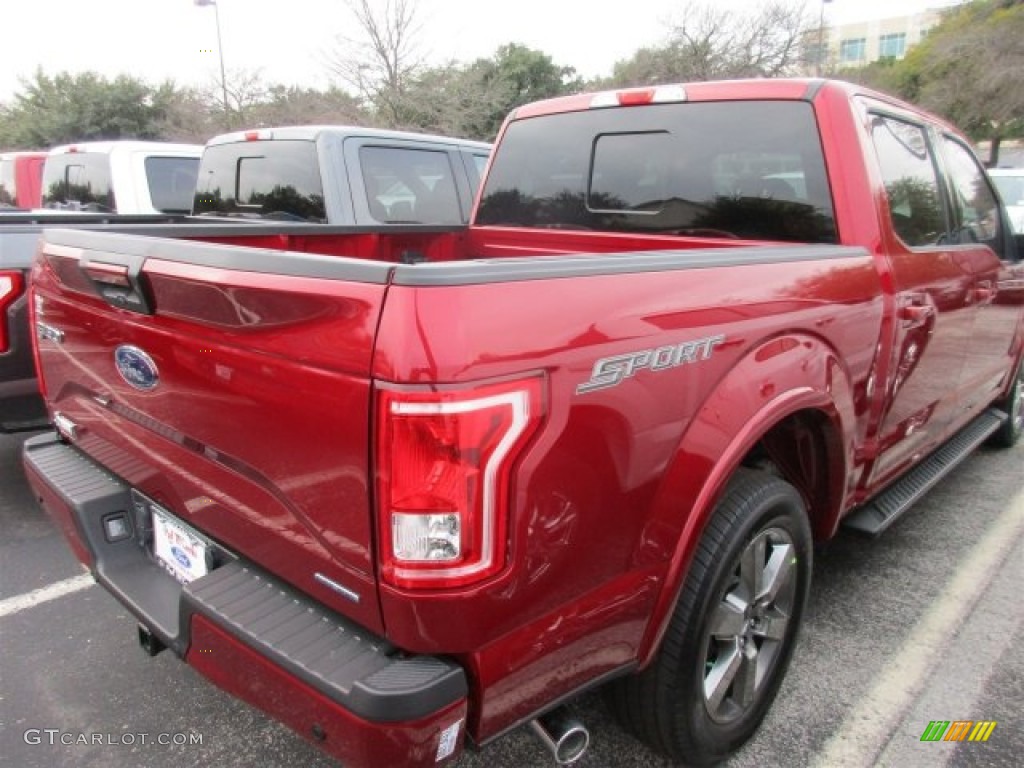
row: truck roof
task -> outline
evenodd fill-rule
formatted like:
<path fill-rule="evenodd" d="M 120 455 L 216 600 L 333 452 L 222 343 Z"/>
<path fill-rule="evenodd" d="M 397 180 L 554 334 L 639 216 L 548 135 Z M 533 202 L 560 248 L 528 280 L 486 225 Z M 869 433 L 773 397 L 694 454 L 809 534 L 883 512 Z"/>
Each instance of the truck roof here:
<path fill-rule="evenodd" d="M 900 108 L 926 115 L 935 122 L 954 128 L 946 120 L 890 95 L 851 82 L 818 78 L 758 78 L 670 84 L 616 89 L 570 95 L 528 103 L 513 110 L 509 116 L 509 121 L 544 115 L 606 107 L 638 105 L 653 103 L 713 101 L 750 99 L 810 100 L 823 89 L 839 90 L 850 96 L 858 94 L 868 96 Z"/>
<path fill-rule="evenodd" d="M 93 153 L 116 154 L 144 151 L 152 151 L 164 154 L 182 154 L 199 157 L 204 145 L 153 141 L 131 140 L 115 140 L 113 141 L 102 141 L 80 142 L 56 146 L 49 150 L 49 155 L 58 155 L 89 152 Z"/>
<path fill-rule="evenodd" d="M 430 134 L 355 126 L 333 125 L 312 125 L 308 126 L 287 126 L 253 129 L 222 134 L 212 138 L 207 142 L 207 146 L 255 140 L 301 140 L 314 141 L 324 134 L 330 134 L 344 138 L 354 136 L 393 140 L 426 141 L 489 150 L 492 146 L 486 142 Z"/>

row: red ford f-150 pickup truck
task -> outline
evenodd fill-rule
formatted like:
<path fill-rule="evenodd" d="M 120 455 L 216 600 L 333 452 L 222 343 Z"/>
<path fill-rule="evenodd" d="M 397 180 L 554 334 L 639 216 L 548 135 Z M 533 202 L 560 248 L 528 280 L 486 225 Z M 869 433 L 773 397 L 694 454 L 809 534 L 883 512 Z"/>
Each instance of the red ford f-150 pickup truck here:
<path fill-rule="evenodd" d="M 962 136 L 939 120 L 877 93 L 830 80 L 766 80 L 691 84 L 572 96 L 518 108 L 504 125 L 469 227 L 397 227 L 387 231 L 239 228 L 211 242 L 69 230 L 45 231 L 33 273 L 32 308 L 41 378 L 56 431 L 25 443 L 27 477 L 84 564 L 138 618 L 141 643 L 152 653 L 167 645 L 214 683 L 275 715 L 350 767 L 433 766 L 529 722 L 564 763 L 579 756 L 590 737 L 562 706 L 583 691 L 604 685 L 625 726 L 673 759 L 705 765 L 725 757 L 752 735 L 776 695 L 793 650 L 811 579 L 813 542 L 831 537 L 842 522 L 876 534 L 982 440 L 1014 444 L 1024 424 L 1024 272 L 1000 201 Z"/>

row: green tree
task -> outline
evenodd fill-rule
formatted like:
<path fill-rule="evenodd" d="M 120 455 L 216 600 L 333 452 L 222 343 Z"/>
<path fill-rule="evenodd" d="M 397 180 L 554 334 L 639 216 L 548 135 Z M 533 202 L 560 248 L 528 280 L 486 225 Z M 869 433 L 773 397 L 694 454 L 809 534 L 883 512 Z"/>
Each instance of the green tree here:
<path fill-rule="evenodd" d="M 325 91 L 277 84 L 268 87 L 261 102 L 251 107 L 248 112 L 246 127 L 328 124 L 347 125 L 368 125 L 371 119 L 355 97 L 335 87 L 329 88 Z"/>
<path fill-rule="evenodd" d="M 93 72 L 74 74 L 64 72 L 51 77 L 39 69 L 29 81 L 22 81 L 24 91 L 16 95 L 0 119 L 0 144 L 21 147 L 46 147 L 76 141 L 133 138 L 158 138 L 176 89 L 169 82 L 155 88 L 126 74 L 109 80 Z"/>
<path fill-rule="evenodd" d="M 975 140 L 991 140 L 989 164 L 997 164 L 1000 143 L 1004 138 L 1024 136 L 1024 43 L 1024 0 L 976 0 L 947 11 L 939 24 L 931 29 L 924 41 L 911 49 L 902 61 L 881 63 L 860 72 L 846 71 L 843 75 L 896 95 L 942 115 L 961 128 Z"/>
<path fill-rule="evenodd" d="M 180 89 L 174 89 L 166 96 L 166 105 L 157 127 L 156 135 L 159 139 L 178 142 L 193 143 L 205 143 L 211 136 L 224 131 L 222 99 L 211 99 L 207 91 L 192 87 Z"/>
<path fill-rule="evenodd" d="M 485 79 L 481 60 L 476 64 L 465 66 L 452 63 L 444 66 L 425 69 L 412 81 L 403 97 L 401 128 L 468 138 L 491 139 L 489 116 L 500 109 L 506 102 L 504 91 Z"/>
<path fill-rule="evenodd" d="M 582 82 L 573 68 L 556 64 L 549 55 L 516 43 L 510 43 L 499 47 L 491 58 L 479 59 L 465 66 L 452 65 L 426 70 L 411 82 L 404 99 L 404 126 L 489 141 L 494 139 L 504 119 L 512 109 L 525 103 L 575 92 L 582 88 Z"/>

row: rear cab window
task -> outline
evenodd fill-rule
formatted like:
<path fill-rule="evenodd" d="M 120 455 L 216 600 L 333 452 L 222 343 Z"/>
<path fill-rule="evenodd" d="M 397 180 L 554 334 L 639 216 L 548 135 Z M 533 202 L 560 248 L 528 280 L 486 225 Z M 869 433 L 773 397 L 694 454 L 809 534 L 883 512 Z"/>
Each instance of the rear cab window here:
<path fill-rule="evenodd" d="M 205 147 L 199 168 L 192 208 L 196 215 L 218 215 L 325 223 L 327 219 L 316 144 L 306 140 L 273 140 L 221 144 Z"/>
<path fill-rule="evenodd" d="M 49 209 L 106 212 L 116 212 L 116 202 L 112 186 L 109 156 L 105 153 L 85 152 L 72 152 L 65 154 L 48 156 L 44 167 L 42 187 L 42 206 Z"/>
<path fill-rule="evenodd" d="M 821 243 L 837 243 L 838 237 L 819 135 L 811 104 L 793 101 L 744 101 L 671 104 L 571 112 L 510 123 L 491 165 L 475 223 L 479 225 L 575 229 Z"/>

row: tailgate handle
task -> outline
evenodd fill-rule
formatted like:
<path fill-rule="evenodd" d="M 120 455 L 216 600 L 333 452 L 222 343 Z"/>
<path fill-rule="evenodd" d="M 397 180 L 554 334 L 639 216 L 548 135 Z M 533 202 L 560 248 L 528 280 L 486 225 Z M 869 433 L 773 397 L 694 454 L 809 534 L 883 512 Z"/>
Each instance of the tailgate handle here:
<path fill-rule="evenodd" d="M 129 265 L 84 259 L 80 262 L 82 271 L 90 280 L 100 296 L 113 306 L 142 314 L 153 314 L 139 278 L 141 267 L 141 260 L 134 269 Z"/>
<path fill-rule="evenodd" d="M 128 267 L 126 266 L 109 264 L 101 262 L 92 262 L 86 264 L 83 268 L 86 274 L 95 282 L 119 286 L 125 288 L 130 288 L 131 284 L 128 275 Z"/>

